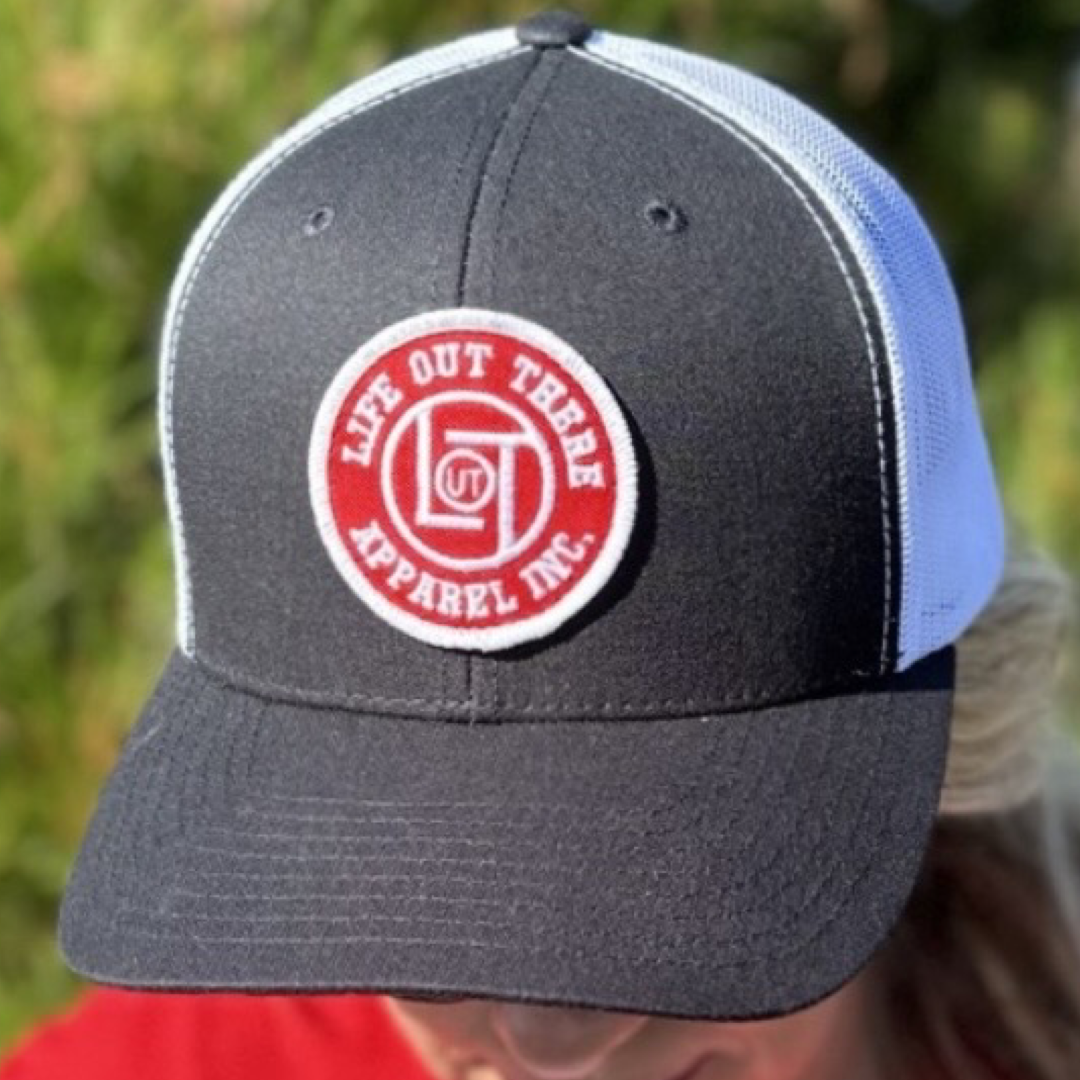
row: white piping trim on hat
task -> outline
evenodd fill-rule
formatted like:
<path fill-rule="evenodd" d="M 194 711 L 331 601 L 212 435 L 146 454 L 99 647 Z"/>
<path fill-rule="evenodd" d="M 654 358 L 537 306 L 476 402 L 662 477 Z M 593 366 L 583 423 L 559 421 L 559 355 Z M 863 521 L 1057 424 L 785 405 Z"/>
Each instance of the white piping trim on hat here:
<path fill-rule="evenodd" d="M 190 571 L 176 471 L 172 421 L 175 359 L 185 311 L 201 267 L 229 220 L 260 183 L 279 165 L 321 133 L 389 99 L 432 82 L 526 51 L 509 28 L 474 35 L 425 51 L 382 68 L 337 93 L 273 141 L 251 161 L 230 182 L 196 230 L 185 251 L 171 289 L 162 333 L 159 357 L 158 424 L 167 509 L 172 526 L 177 604 L 177 636 L 180 650 L 191 657 L 195 651 L 195 635 Z"/>

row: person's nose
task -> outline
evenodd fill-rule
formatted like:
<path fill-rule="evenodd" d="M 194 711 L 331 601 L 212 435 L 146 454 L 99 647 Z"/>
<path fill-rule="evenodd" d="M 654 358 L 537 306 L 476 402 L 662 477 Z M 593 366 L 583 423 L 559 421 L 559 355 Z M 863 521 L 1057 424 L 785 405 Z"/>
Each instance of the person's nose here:
<path fill-rule="evenodd" d="M 646 1016 L 608 1012 L 594 1009 L 495 1003 L 491 1018 L 492 1027 L 510 1058 L 538 1080 L 582 1080 L 599 1067 L 614 1050 L 629 1040 L 648 1021 Z"/>

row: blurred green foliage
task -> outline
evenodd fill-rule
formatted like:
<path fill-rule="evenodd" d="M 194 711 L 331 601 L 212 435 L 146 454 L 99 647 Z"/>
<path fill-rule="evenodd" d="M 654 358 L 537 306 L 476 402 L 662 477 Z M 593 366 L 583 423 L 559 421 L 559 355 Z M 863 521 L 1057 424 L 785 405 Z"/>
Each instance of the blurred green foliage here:
<path fill-rule="evenodd" d="M 65 1001 L 75 987 L 54 952 L 53 919 L 66 868 L 104 773 L 172 642 L 172 590 L 153 413 L 156 340 L 165 294 L 188 233 L 228 178 L 271 136 L 334 89 L 404 51 L 467 31 L 514 21 L 536 4 L 351 0 L 186 0 L 0 0 L 0 1048 L 33 1018 Z M 577 5 L 601 26 L 668 40 L 751 67 L 815 104 L 896 172 L 923 208 L 945 249 L 965 306 L 994 456 L 1010 509 L 1038 541 L 1080 572 L 1080 0 L 613 0 Z"/>

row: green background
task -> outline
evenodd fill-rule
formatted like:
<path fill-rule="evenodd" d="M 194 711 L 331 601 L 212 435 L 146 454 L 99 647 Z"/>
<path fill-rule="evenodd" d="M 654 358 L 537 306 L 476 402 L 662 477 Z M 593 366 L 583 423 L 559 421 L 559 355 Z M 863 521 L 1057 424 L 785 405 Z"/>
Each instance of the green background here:
<path fill-rule="evenodd" d="M 55 910 L 67 866 L 103 775 L 173 640 L 173 595 L 153 413 L 156 339 L 166 291 L 188 234 L 228 178 L 274 134 L 337 88 L 398 54 L 472 30 L 514 21 L 537 5 L 363 0 L 0 0 L 0 1048 L 10 1043 L 34 1017 L 67 1001 L 76 986 L 60 965 L 53 941 Z M 815 104 L 893 170 L 923 208 L 954 272 L 968 321 L 983 412 L 1008 508 L 1035 539 L 1080 572 L 1080 0 L 615 0 L 577 5 L 600 26 L 675 42 L 750 67 Z M 1069 709 L 1080 716 L 1075 664 Z"/>

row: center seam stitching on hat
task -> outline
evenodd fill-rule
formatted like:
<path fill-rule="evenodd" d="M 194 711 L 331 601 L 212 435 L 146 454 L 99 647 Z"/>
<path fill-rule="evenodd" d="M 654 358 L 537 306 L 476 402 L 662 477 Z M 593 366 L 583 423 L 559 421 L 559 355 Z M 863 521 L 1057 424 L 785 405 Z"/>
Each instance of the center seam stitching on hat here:
<path fill-rule="evenodd" d="M 457 284 L 455 292 L 455 300 L 458 306 L 464 307 L 475 236 L 475 226 L 483 192 L 488 182 L 492 163 L 499 145 L 511 118 L 532 78 L 539 69 L 542 54 L 537 53 L 514 93 L 499 116 L 483 159 L 477 181 L 467 211 Z M 472 718 L 478 715 L 481 706 L 479 680 L 474 677 L 481 672 L 472 653 L 468 652 L 464 655 L 465 701 L 460 704 L 466 705 Z"/>
<path fill-rule="evenodd" d="M 496 268 L 500 250 L 500 237 L 505 208 L 527 144 L 543 105 L 565 60 L 566 54 L 561 51 L 550 54 L 541 54 L 541 62 L 536 71 L 537 80 L 544 80 L 531 106 L 531 110 L 520 137 L 505 181 L 499 202 L 493 213 L 494 222 L 490 254 L 487 271 L 488 280 L 487 287 L 489 295 L 494 291 L 496 280 Z"/>
<path fill-rule="evenodd" d="M 470 295 L 470 270 L 475 265 L 474 252 L 477 245 L 476 228 L 484 188 L 492 185 L 491 170 L 499 145 L 507 133 L 512 115 L 518 110 L 531 83 L 539 82 L 539 89 L 525 107 L 524 124 L 507 173 L 497 207 L 491 212 L 494 224 L 487 260 L 486 286 L 482 283 L 477 288 L 486 288 L 486 295 L 480 296 L 483 301 L 491 300 L 494 290 L 500 222 L 524 149 L 543 102 L 566 56 L 560 51 L 556 53 L 537 52 L 535 61 L 524 78 L 513 101 L 508 106 L 493 139 L 474 193 L 461 265 L 457 300 L 460 305 L 477 297 Z M 499 693 L 499 661 L 495 659 L 467 654 L 465 659 L 466 693 L 471 705 L 471 716 L 479 718 L 481 708 L 493 709 L 498 707 Z"/>
<path fill-rule="evenodd" d="M 879 453 L 879 482 L 883 538 L 884 592 L 882 635 L 878 674 L 885 674 L 887 669 L 888 631 L 893 604 L 891 535 L 889 518 L 891 511 L 888 494 L 882 394 L 878 373 L 877 354 L 864 305 L 842 254 L 812 203 L 789 173 L 790 163 L 776 158 L 748 132 L 726 116 L 652 76 L 629 68 L 605 56 L 596 55 L 587 48 L 571 47 L 571 52 L 593 63 L 639 82 L 677 101 L 724 128 L 761 158 L 795 194 L 824 238 L 841 272 L 853 301 L 867 349 L 875 407 L 876 436 Z"/>
<path fill-rule="evenodd" d="M 490 121 L 489 113 L 482 110 L 472 126 L 464 148 L 459 155 L 451 180 L 439 190 L 435 200 L 434 218 L 439 219 L 449 215 L 461 188 L 466 165 L 478 143 L 482 131 Z M 444 650 L 438 658 L 440 687 L 439 701 L 465 705 L 472 694 L 472 664 L 468 653 L 462 659 L 463 686 L 464 698 L 452 696 L 449 687 L 448 671 L 451 663 L 460 658 L 456 651 Z M 462 260 L 451 249 L 448 231 L 440 244 L 433 245 L 429 266 L 430 286 L 428 293 L 429 307 L 434 310 L 442 306 L 439 296 L 440 270 L 443 265 L 450 266 Z M 454 286 L 454 301 L 461 305 L 460 271 Z M 473 195 L 466 208 L 466 221 L 470 218 L 475 200 Z M 515 95 L 519 95 L 532 69 L 531 64 Z M 490 149 L 484 158 L 485 164 L 490 154 Z"/>
<path fill-rule="evenodd" d="M 411 91 L 463 72 L 491 65 L 521 53 L 524 49 L 509 49 L 493 55 L 459 64 L 436 73 L 426 75 L 381 94 L 323 122 L 267 160 L 239 191 L 205 240 L 182 287 L 164 354 L 164 377 L 161 388 L 161 432 L 163 467 L 175 517 L 175 561 L 179 582 L 180 648 L 189 656 L 195 656 L 195 624 L 192 600 L 191 566 L 187 559 L 179 487 L 175 474 L 175 455 L 172 410 L 177 349 L 186 311 L 200 272 L 220 236 L 233 217 L 267 176 L 319 135 L 379 105 Z"/>
<path fill-rule="evenodd" d="M 480 172 L 468 210 L 455 300 L 459 306 L 464 306 L 475 237 L 475 227 L 483 192 L 489 181 L 491 167 L 501 140 L 507 129 L 511 118 L 530 82 L 539 70 L 542 54 L 537 53 L 513 95 L 500 114 L 482 163 Z"/>

